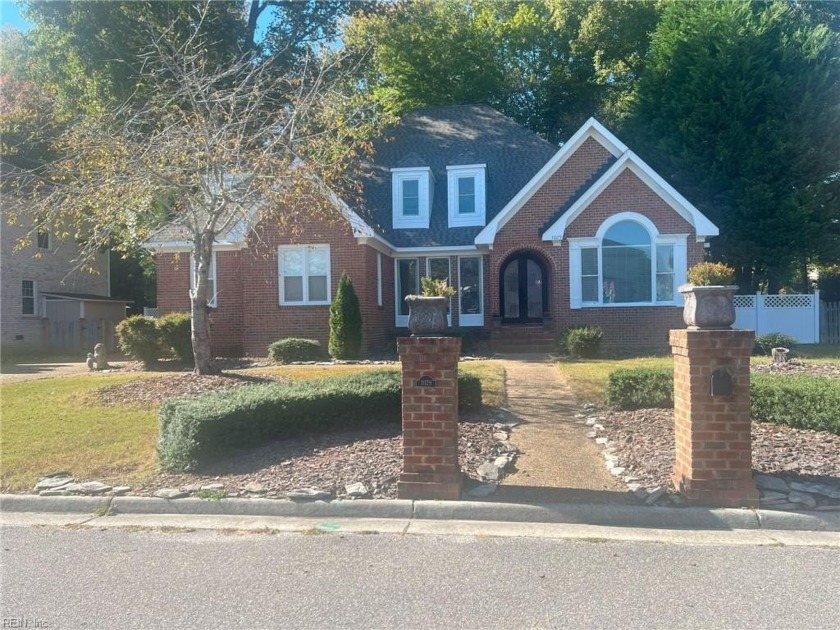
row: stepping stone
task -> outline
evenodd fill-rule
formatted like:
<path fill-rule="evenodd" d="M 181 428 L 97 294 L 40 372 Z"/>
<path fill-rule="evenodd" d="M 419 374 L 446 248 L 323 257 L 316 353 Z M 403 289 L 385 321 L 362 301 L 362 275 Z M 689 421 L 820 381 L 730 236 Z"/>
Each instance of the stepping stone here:
<path fill-rule="evenodd" d="M 74 482 L 74 478 L 70 476 L 55 476 L 51 477 L 43 477 L 36 483 L 34 489 L 36 491 L 52 489 L 56 489 Z"/>

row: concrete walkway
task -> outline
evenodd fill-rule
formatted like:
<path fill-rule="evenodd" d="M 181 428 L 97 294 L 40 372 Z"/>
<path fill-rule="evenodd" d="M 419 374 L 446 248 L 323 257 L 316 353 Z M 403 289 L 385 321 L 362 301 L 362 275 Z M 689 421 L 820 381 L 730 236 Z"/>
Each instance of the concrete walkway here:
<path fill-rule="evenodd" d="M 505 362 L 508 408 L 521 424 L 512 430 L 511 441 L 520 451 L 513 473 L 504 478 L 492 501 L 524 503 L 631 503 L 626 487 L 607 471 L 600 447 L 585 437 L 587 427 L 577 423 L 574 414 L 580 411 L 572 392 L 552 361 L 544 355 L 512 355 Z"/>

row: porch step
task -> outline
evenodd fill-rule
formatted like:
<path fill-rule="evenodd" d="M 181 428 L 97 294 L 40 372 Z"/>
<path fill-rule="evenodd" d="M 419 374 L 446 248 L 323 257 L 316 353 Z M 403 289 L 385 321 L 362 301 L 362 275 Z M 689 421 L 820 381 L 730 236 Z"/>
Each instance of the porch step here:
<path fill-rule="evenodd" d="M 544 353 L 554 351 L 555 344 L 554 331 L 540 324 L 503 326 L 493 331 L 491 342 L 491 348 L 494 352 L 503 353 Z"/>

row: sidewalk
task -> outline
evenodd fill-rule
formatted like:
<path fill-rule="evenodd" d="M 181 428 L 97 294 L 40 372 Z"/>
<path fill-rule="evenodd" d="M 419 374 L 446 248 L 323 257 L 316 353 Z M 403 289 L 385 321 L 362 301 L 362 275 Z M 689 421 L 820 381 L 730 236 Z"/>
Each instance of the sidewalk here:
<path fill-rule="evenodd" d="M 505 477 L 491 500 L 512 503 L 590 503 L 635 504 L 624 485 L 607 471 L 600 449 L 594 442 L 585 437 L 586 427 L 576 422 L 574 416 L 579 410 L 573 394 L 550 359 L 543 355 L 513 355 L 504 362 L 506 373 L 507 407 L 521 424 L 512 429 L 510 440 L 520 451 L 513 472 Z"/>

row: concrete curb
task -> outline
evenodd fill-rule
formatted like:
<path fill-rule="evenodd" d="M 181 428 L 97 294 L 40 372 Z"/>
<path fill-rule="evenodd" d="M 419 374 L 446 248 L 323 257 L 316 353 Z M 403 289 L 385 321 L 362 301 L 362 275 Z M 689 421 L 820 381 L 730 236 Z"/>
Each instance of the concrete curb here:
<path fill-rule="evenodd" d="M 125 497 L 43 497 L 36 495 L 0 495 L 0 511 L 10 512 L 61 513 L 84 513 L 94 515 L 99 511 L 113 510 L 116 514 L 156 514 L 256 516 L 286 517 L 371 518 L 422 520 L 486 521 L 528 523 L 559 523 L 641 528 L 711 530 L 775 530 L 840 532 L 840 512 L 789 512 L 761 510 L 690 507 L 681 508 L 596 504 L 560 504 L 528 505 L 485 502 L 445 501 L 373 500 L 297 502 L 269 499 L 223 499 L 218 501 L 189 498 L 172 500 L 150 497 L 129 496 Z"/>

